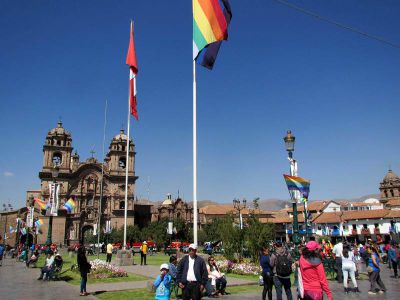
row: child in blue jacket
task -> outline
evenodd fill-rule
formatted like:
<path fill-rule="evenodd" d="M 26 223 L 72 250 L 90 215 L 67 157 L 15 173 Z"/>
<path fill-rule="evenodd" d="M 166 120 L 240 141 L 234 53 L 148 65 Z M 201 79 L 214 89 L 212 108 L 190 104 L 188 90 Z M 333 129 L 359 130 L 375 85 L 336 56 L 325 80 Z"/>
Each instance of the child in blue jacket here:
<path fill-rule="evenodd" d="M 159 267 L 161 272 L 156 279 L 153 284 L 156 289 L 155 292 L 155 299 L 158 300 L 170 300 L 171 284 L 172 277 L 169 273 L 169 268 L 168 264 L 163 264 Z"/>

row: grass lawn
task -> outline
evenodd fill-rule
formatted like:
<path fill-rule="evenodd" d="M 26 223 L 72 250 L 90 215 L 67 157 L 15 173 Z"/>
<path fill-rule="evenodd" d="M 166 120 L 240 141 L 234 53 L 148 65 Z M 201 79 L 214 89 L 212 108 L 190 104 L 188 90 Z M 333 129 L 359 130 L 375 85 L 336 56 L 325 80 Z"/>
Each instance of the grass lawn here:
<path fill-rule="evenodd" d="M 150 265 L 154 265 L 159 266 L 163 263 L 169 263 L 169 260 L 170 256 L 166 255 L 162 252 L 160 252 L 151 256 L 147 255 L 147 264 Z M 135 264 L 140 264 L 140 254 L 135 253 L 134 260 Z"/>
<path fill-rule="evenodd" d="M 74 285 L 80 285 L 80 273 L 77 271 L 71 271 L 71 266 L 76 263 L 76 255 L 71 258 L 67 255 L 64 255 L 63 258 L 64 262 L 62 271 L 60 279 Z M 98 279 L 88 278 L 88 285 L 92 284 L 101 283 L 128 282 L 126 281 L 140 281 L 147 280 L 151 277 L 147 277 L 139 275 L 128 273 L 128 277 L 120 277 L 112 278 Z M 37 265 L 38 269 L 44 265 L 45 261 L 45 255 L 40 255 Z M 88 256 L 88 261 L 92 260 L 97 259 L 97 256 Z M 103 254 L 99 258 L 105 260 L 106 256 Z"/>
<path fill-rule="evenodd" d="M 95 295 L 100 299 L 126 300 L 134 299 L 149 300 L 154 298 L 154 293 L 147 292 L 147 289 L 134 289 L 130 290 L 112 292 L 108 292 L 97 294 Z M 243 286 L 227 287 L 227 291 L 232 294 L 251 293 L 258 293 L 261 295 L 262 291 L 262 287 L 253 285 L 251 286 Z"/>
<path fill-rule="evenodd" d="M 230 277 L 233 278 L 243 279 L 250 280 L 257 282 L 258 282 L 259 276 L 260 275 L 242 275 L 231 273 L 226 273 L 226 277 L 228 278 L 228 282 Z"/>

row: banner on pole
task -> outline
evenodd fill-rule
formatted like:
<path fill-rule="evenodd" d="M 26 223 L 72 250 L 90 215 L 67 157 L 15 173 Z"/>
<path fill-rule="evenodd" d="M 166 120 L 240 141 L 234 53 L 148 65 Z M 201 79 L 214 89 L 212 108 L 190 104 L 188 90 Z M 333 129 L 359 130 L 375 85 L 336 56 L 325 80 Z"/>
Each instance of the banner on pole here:
<path fill-rule="evenodd" d="M 59 184 L 55 183 L 49 183 L 49 191 L 50 195 L 49 202 L 49 207 L 46 212 L 46 215 L 51 216 L 56 216 L 58 215 L 59 193 L 59 188 L 60 188 Z"/>

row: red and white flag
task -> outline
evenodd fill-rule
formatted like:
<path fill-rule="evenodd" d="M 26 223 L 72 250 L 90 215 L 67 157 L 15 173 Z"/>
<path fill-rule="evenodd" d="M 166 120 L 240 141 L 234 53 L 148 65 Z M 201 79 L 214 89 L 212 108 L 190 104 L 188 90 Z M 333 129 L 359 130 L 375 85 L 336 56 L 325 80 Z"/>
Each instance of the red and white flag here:
<path fill-rule="evenodd" d="M 136 85 L 136 75 L 138 72 L 134 39 L 133 22 L 131 21 L 130 41 L 126 60 L 126 64 L 130 67 L 130 73 L 129 80 L 130 78 L 129 91 L 129 95 L 130 111 L 133 116 L 138 120 L 137 104 L 136 97 L 137 92 Z"/>

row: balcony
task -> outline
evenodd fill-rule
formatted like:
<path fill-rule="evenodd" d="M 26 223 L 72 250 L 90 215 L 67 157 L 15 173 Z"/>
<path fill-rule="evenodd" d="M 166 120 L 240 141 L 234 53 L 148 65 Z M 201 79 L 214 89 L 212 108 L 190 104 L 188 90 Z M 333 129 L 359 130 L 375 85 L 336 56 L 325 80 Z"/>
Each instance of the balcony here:
<path fill-rule="evenodd" d="M 338 229 L 333 229 L 331 233 L 332 236 L 340 236 L 340 230 Z"/>
<path fill-rule="evenodd" d="M 395 227 L 391 226 L 389 229 L 389 232 L 392 233 L 397 233 L 397 231 Z"/>
<path fill-rule="evenodd" d="M 369 229 L 365 228 L 364 227 L 361 231 L 361 234 L 364 235 L 370 235 L 371 233 Z"/>

